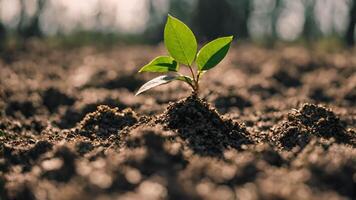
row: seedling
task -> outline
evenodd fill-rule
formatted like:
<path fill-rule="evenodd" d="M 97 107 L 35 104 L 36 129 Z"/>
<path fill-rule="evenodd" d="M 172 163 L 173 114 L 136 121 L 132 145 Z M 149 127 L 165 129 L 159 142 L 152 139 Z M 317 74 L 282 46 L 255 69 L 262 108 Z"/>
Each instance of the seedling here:
<path fill-rule="evenodd" d="M 141 68 L 138 72 L 147 72 L 170 73 L 166 75 L 159 76 L 149 81 L 142 86 L 141 87 L 136 94 L 137 95 L 154 87 L 165 84 L 175 80 L 182 81 L 188 84 L 192 89 L 195 94 L 199 94 L 199 82 L 205 72 L 216 66 L 226 55 L 230 47 L 233 37 L 234 36 L 222 37 L 214 40 L 202 47 L 197 54 L 197 42 L 194 34 L 189 27 L 175 17 L 169 15 L 164 30 L 164 43 L 169 53 L 169 56 L 158 56 L 149 63 Z M 178 72 L 181 64 L 190 69 L 191 76 L 184 75 Z M 194 63 L 197 69 L 194 73 Z"/>

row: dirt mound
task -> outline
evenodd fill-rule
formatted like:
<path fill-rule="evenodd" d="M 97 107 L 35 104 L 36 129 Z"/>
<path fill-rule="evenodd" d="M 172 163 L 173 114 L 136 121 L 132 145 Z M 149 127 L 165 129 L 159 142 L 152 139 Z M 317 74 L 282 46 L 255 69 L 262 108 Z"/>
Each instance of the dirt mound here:
<path fill-rule="evenodd" d="M 310 127 L 313 133 L 325 137 L 345 136 L 345 127 L 341 122 L 339 118 L 330 110 L 322 106 L 318 106 L 313 104 L 304 104 L 302 108 L 299 112 L 295 114 L 294 119 L 301 122 L 306 126 Z"/>
<path fill-rule="evenodd" d="M 246 144 L 251 143 L 247 136 L 248 134 L 245 128 L 240 124 L 230 119 L 225 118 L 219 115 L 216 110 L 211 107 L 210 105 L 194 95 L 180 101 L 170 104 L 164 114 L 161 116 L 159 121 L 161 121 L 165 124 L 167 128 L 179 131 L 179 136 L 188 142 L 188 146 L 196 153 L 203 155 L 221 156 L 224 150 L 229 148 L 240 149 L 242 144 Z"/>
<path fill-rule="evenodd" d="M 305 104 L 298 110 L 294 110 L 288 114 L 287 122 L 284 122 L 280 125 L 275 128 L 273 137 L 283 148 L 290 149 L 296 146 L 305 147 L 311 139 L 313 137 L 326 138 L 324 139 L 334 138 L 336 142 L 343 143 L 352 143 L 353 139 L 351 135 L 346 131 L 346 127 L 334 113 L 330 110 L 324 107 L 319 105 L 309 104 Z"/>
<path fill-rule="evenodd" d="M 97 136 L 102 138 L 106 138 L 113 134 L 117 134 L 119 130 L 120 130 L 127 126 L 130 126 L 138 122 L 138 118 L 135 112 L 130 109 L 126 109 L 120 112 L 119 112 L 118 108 L 111 108 L 102 104 L 101 106 L 98 106 L 96 111 L 86 115 L 79 125 L 79 134 L 90 137 Z"/>
<path fill-rule="evenodd" d="M 77 106 L 75 105 L 70 107 L 64 112 L 59 121 L 55 123 L 58 127 L 68 129 L 73 127 L 84 118 L 86 114 L 96 111 L 97 107 L 101 105 L 105 105 L 111 107 L 116 107 L 120 109 L 124 109 L 128 107 L 128 106 L 122 103 L 115 98 L 106 98 L 102 101 L 100 101 L 93 103 L 86 103 L 85 105 L 81 105 Z"/>

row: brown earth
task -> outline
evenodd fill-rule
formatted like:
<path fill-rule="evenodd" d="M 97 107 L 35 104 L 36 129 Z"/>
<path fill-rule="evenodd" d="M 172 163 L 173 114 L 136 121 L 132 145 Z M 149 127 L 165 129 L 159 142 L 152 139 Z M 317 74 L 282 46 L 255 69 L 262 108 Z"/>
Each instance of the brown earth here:
<path fill-rule="evenodd" d="M 97 50 L 91 47 L 68 50 L 50 50 L 46 47 L 36 46 L 29 52 L 10 52 L 0 58 L 0 199 L 149 199 L 241 199 L 245 200 L 266 199 L 356 199 L 356 50 L 343 50 L 332 52 L 314 51 L 296 46 L 280 46 L 270 49 L 248 45 L 239 45 L 232 49 L 221 65 L 206 73 L 201 86 L 202 91 L 199 97 L 192 95 L 188 87 L 178 82 L 160 87 L 136 97 L 134 93 L 141 84 L 154 76 L 149 74 L 136 74 L 137 69 L 154 57 L 165 53 L 163 47 L 141 46 L 120 46 L 105 50 Z"/>

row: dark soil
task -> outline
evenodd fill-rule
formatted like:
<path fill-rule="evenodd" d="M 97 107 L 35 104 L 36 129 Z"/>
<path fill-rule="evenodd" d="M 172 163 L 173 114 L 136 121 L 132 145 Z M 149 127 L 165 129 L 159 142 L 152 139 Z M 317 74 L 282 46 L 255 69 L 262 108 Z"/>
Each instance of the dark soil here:
<path fill-rule="evenodd" d="M 193 95 L 185 99 L 169 105 L 167 109 L 157 122 L 162 121 L 169 129 L 178 131 L 180 137 L 184 140 L 188 141 L 187 144 L 196 154 L 205 155 L 209 155 L 221 157 L 225 149 L 241 149 L 241 145 L 251 143 L 247 136 L 248 134 L 245 128 L 237 122 L 227 118 L 222 117 L 220 114 L 207 103 L 197 97 L 198 96 Z"/>
<path fill-rule="evenodd" d="M 163 51 L 163 47 L 139 46 L 121 46 L 103 51 L 88 47 L 70 50 L 50 50 L 45 47 L 34 46 L 32 51 L 15 53 L 9 58 L 0 58 L 0 199 L 64 199 L 251 199 L 356 199 L 356 63 L 354 50 L 344 50 L 337 52 L 310 51 L 302 47 L 277 47 L 270 49 L 247 45 L 232 48 L 223 64 L 203 76 L 200 96 L 191 95 L 191 91 L 180 82 L 168 84 L 136 97 L 134 93 L 141 84 L 154 76 L 149 74 L 135 74 L 138 68 Z"/>
<path fill-rule="evenodd" d="M 341 123 L 340 119 L 331 111 L 324 107 L 312 104 L 304 104 L 301 109 L 292 111 L 288 116 L 288 121 L 283 123 L 279 126 L 277 126 L 273 136 L 281 146 L 283 148 L 291 149 L 296 146 L 305 147 L 303 146 L 307 145 L 312 137 L 327 138 L 325 139 L 333 138 L 335 142 L 348 144 L 352 145 L 356 145 L 355 136 L 351 133 L 347 133 L 345 124 Z"/>
<path fill-rule="evenodd" d="M 117 135 L 119 131 L 125 127 L 134 125 L 138 120 L 136 114 L 130 109 L 126 109 L 121 112 L 118 111 L 118 108 L 111 108 L 105 105 L 98 106 L 95 112 L 87 114 L 84 118 L 79 125 L 79 134 L 89 137 L 99 137 L 106 138 L 112 135 Z"/>

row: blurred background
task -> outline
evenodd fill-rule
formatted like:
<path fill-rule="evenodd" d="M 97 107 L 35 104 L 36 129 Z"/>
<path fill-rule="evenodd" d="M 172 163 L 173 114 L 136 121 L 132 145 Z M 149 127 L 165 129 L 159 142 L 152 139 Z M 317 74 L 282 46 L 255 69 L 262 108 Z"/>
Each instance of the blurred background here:
<path fill-rule="evenodd" d="M 161 42 L 163 38 L 163 29 L 168 12 L 190 25 L 201 42 L 225 35 L 233 35 L 238 39 L 272 45 L 277 41 L 294 42 L 302 42 L 308 44 L 313 41 L 325 41 L 337 43 L 347 47 L 355 45 L 356 0 L 128 0 L 10 0 L 0 0 L 0 48 L 2 49 L 13 46 L 22 46 L 28 41 L 41 39 L 54 43 L 70 45 L 79 45 L 93 43 L 114 44 L 118 42 L 153 44 Z"/>

